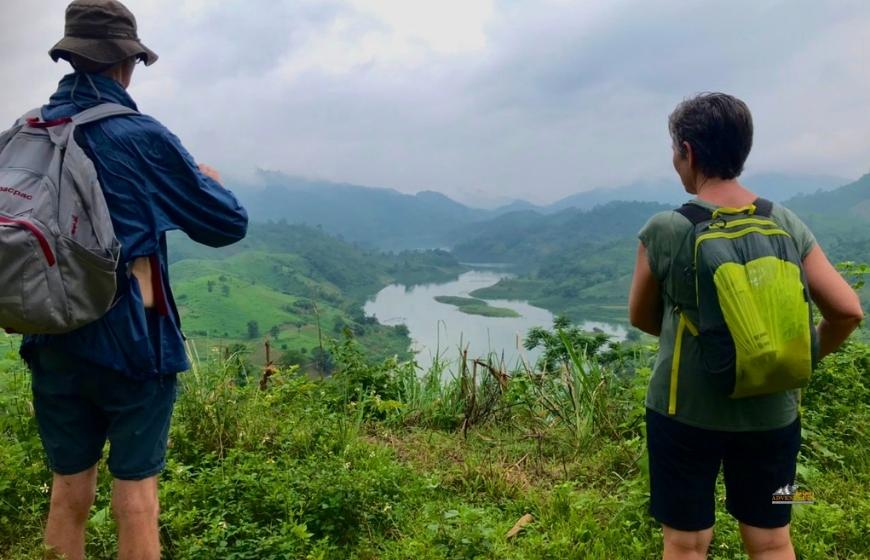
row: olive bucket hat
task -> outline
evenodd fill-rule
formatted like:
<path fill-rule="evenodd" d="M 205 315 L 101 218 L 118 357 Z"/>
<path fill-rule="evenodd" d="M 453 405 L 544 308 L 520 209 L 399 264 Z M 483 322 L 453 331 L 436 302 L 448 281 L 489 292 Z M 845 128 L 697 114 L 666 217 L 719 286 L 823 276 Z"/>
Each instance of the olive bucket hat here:
<path fill-rule="evenodd" d="M 157 54 L 142 44 L 138 37 L 136 19 L 132 12 L 117 0 L 75 0 L 67 7 L 64 37 L 48 52 L 55 63 L 61 58 L 69 61 L 70 55 L 76 55 L 99 64 L 113 65 L 133 56 L 140 58 L 147 65 L 153 64 L 158 58 Z"/>

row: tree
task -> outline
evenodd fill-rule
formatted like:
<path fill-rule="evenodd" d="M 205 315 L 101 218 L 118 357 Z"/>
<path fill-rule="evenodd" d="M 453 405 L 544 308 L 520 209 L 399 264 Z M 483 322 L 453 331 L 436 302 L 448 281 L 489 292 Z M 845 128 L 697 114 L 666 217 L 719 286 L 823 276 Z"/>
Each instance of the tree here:
<path fill-rule="evenodd" d="M 260 335 L 259 325 L 257 321 L 252 320 L 247 323 L 248 338 L 253 339 L 258 338 Z"/>
<path fill-rule="evenodd" d="M 208 280 L 207 283 L 207 289 L 208 293 L 212 293 L 215 285 L 215 282 L 212 280 Z"/>
<path fill-rule="evenodd" d="M 528 331 L 524 344 L 525 349 L 529 351 L 540 347 L 543 351 L 537 365 L 542 371 L 550 373 L 557 372 L 561 366 L 569 363 L 570 359 L 564 340 L 568 340 L 572 347 L 588 355 L 595 355 L 607 345 L 612 346 L 610 336 L 602 332 L 586 332 L 572 323 L 567 317 L 559 316 L 553 320 L 553 331 L 540 327 L 533 327 Z"/>
<path fill-rule="evenodd" d="M 283 353 L 277 363 L 282 366 L 291 366 L 296 365 L 303 366 L 307 364 L 308 360 L 304 352 L 298 349 L 290 350 Z"/>
<path fill-rule="evenodd" d="M 330 375 L 335 368 L 335 363 L 333 355 L 330 351 L 318 347 L 313 349 L 312 363 L 321 374 L 322 375 Z"/>

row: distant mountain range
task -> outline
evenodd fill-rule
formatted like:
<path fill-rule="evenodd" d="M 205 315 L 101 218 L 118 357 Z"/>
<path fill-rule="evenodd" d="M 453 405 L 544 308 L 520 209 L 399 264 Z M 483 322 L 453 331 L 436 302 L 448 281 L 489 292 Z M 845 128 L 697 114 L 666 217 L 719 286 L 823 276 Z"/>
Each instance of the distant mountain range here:
<path fill-rule="evenodd" d="M 303 179 L 272 172 L 259 172 L 263 187 L 258 190 L 241 190 L 239 195 L 254 221 L 285 221 L 291 224 L 305 224 L 323 229 L 348 241 L 384 250 L 396 250 L 445 247 L 449 232 L 473 222 L 490 218 L 494 214 L 465 206 L 439 193 L 426 191 L 413 195 L 404 194 L 394 190 Z"/>
<path fill-rule="evenodd" d="M 574 254 L 580 246 L 590 247 L 621 238 L 634 238 L 640 227 L 656 212 L 672 208 L 691 197 L 683 193 L 682 197 L 672 196 L 670 203 L 630 201 L 610 201 L 591 208 L 567 207 L 555 212 L 536 210 L 523 210 L 504 214 L 488 221 L 469 225 L 454 232 L 454 253 L 462 260 L 484 262 L 508 262 L 522 264 L 539 263 L 551 254 L 565 254 L 569 247 Z M 853 260 L 865 254 L 870 261 L 870 173 L 853 183 L 831 190 L 818 190 L 814 193 L 787 198 L 783 203 L 798 214 L 809 226 L 826 248 L 834 253 L 832 259 Z M 774 196 L 776 189 L 754 188 L 758 193 L 775 200 L 783 198 Z M 852 249 L 856 243 L 864 243 L 866 248 L 857 252 Z"/>
<path fill-rule="evenodd" d="M 689 196 L 682 188 L 675 176 L 674 179 L 661 179 L 650 181 L 632 183 L 621 187 L 595 189 L 569 196 L 543 208 L 547 212 L 559 211 L 568 208 L 579 208 L 586 209 L 615 200 L 656 202 L 675 205 L 685 201 Z M 779 202 L 785 201 L 799 194 L 830 190 L 847 183 L 848 179 L 823 175 L 804 175 L 767 173 L 746 176 L 740 180 L 747 187 L 768 199 Z"/>
<path fill-rule="evenodd" d="M 302 297 L 316 286 L 322 297 L 332 297 L 337 308 L 360 301 L 388 281 L 412 282 L 454 275 L 460 270 L 456 261 L 512 264 L 517 276 L 471 294 L 484 299 L 520 299 L 579 320 L 625 321 L 626 300 L 637 244 L 636 233 L 653 213 L 669 209 L 689 198 L 675 183 L 661 182 L 578 194 L 543 208 L 519 201 L 492 211 L 471 208 L 438 193 L 403 194 L 393 190 L 306 180 L 263 172 L 261 189 L 240 193 L 254 221 L 249 238 L 231 247 L 206 253 L 182 236 L 173 237 L 173 260 L 189 263 L 173 269 L 175 275 L 209 269 L 209 278 L 198 276 L 186 292 L 190 306 L 228 303 L 208 295 L 208 281 L 220 283 L 221 270 L 232 271 L 230 291 L 238 301 L 261 298 L 263 290 L 280 288 L 270 301 L 284 302 L 259 311 L 269 327 L 291 320 L 278 313 L 288 297 Z M 847 261 L 870 262 L 870 174 L 835 190 L 819 178 L 772 176 L 749 178 L 745 183 L 764 196 L 777 200 L 785 198 L 786 189 L 810 191 L 784 201 L 808 224 L 833 262 Z M 453 252 L 386 254 L 380 251 L 432 247 L 450 247 Z M 197 330 L 212 332 L 216 327 L 206 314 L 192 320 Z M 292 261 L 269 263 L 268 255 L 292 255 Z M 661 201 L 607 200 L 611 197 L 657 198 Z M 226 332 L 244 335 L 245 320 Z M 204 266 L 204 258 L 225 260 Z"/>
<path fill-rule="evenodd" d="M 819 240 L 832 261 L 853 261 L 870 263 L 870 173 L 854 182 L 831 191 L 799 196 L 787 201 L 786 205 L 797 213 L 807 224 Z"/>
<path fill-rule="evenodd" d="M 591 210 L 569 208 L 553 214 L 543 214 L 531 211 L 515 212 L 503 215 L 482 224 L 474 224 L 456 232 L 453 253 L 461 260 L 467 262 L 510 263 L 525 266 L 539 263 L 551 256 L 564 256 L 568 248 L 574 253 L 634 235 L 653 214 L 673 207 L 653 202 L 634 202 L 614 201 L 599 206 Z"/>
<path fill-rule="evenodd" d="M 626 300 L 638 242 L 636 234 L 649 217 L 657 212 L 671 208 L 688 197 L 684 196 L 668 203 L 612 201 L 589 209 L 573 207 L 554 213 L 525 210 L 504 215 L 484 223 L 474 224 L 461 231 L 453 252 L 460 260 L 480 262 L 505 262 L 514 264 L 520 276 L 503 280 L 494 286 L 473 292 L 471 296 L 486 299 L 522 299 L 560 314 L 566 314 L 576 320 L 598 319 L 624 321 L 627 315 Z M 809 226 L 833 262 L 849 261 L 870 262 L 870 174 L 837 189 L 790 198 L 783 203 L 798 214 Z M 774 188 L 766 190 L 747 180 L 746 184 L 767 197 L 776 199 Z"/>
<path fill-rule="evenodd" d="M 483 209 L 470 207 L 437 192 L 425 191 L 412 195 L 389 189 L 299 178 L 276 172 L 259 171 L 257 188 L 238 189 L 243 203 L 248 209 L 254 222 L 285 221 L 291 224 L 305 224 L 316 227 L 351 242 L 378 249 L 392 251 L 421 248 L 447 248 L 458 242 L 478 225 L 509 214 L 512 221 L 533 220 L 532 214 L 543 215 L 557 214 L 570 209 L 589 209 L 615 201 L 657 202 L 673 206 L 689 198 L 675 179 L 633 183 L 622 187 L 592 190 L 575 194 L 543 207 L 519 200 L 495 209 Z M 827 176 L 771 174 L 761 174 L 747 177 L 746 184 L 764 196 L 779 201 L 801 193 L 816 193 L 844 184 L 848 180 Z M 529 212 L 525 217 L 515 214 Z"/>
<path fill-rule="evenodd" d="M 870 172 L 856 181 L 829 192 L 823 192 L 796 196 L 787 202 L 788 206 L 803 216 L 811 217 L 815 215 L 826 215 L 833 216 L 840 215 L 862 219 L 870 226 Z"/>

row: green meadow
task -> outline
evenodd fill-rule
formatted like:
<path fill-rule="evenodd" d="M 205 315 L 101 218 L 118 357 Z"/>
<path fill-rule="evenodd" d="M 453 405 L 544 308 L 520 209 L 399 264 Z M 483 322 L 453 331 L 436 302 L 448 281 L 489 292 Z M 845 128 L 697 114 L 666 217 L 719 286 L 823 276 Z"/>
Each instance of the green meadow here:
<path fill-rule="evenodd" d="M 395 358 L 373 363 L 359 344 L 346 336 L 330 344 L 336 368 L 324 381 L 300 373 L 297 365 L 280 369 L 261 391 L 259 369 L 244 365 L 244 355 L 212 356 L 184 374 L 171 434 L 168 467 L 161 480 L 161 535 L 166 559 L 292 559 L 587 559 L 657 558 L 661 553 L 661 532 L 646 512 L 648 502 L 643 425 L 643 399 L 655 346 L 607 344 L 592 356 L 583 352 L 601 343 L 562 321 L 558 331 L 537 332 L 548 357 L 533 370 L 504 372 L 493 366 L 435 364 L 428 373 Z M 815 504 L 795 506 L 792 533 L 800 558 L 853 559 L 868 558 L 866 537 L 870 532 L 870 387 L 865 376 L 870 366 L 870 346 L 854 343 L 824 361 L 801 400 L 804 432 L 797 482 L 814 495 Z M 48 507 L 50 474 L 45 466 L 33 415 L 28 376 L 12 351 L 4 352 L 0 380 L 0 560 L 41 559 L 40 534 Z M 115 553 L 114 523 L 109 508 L 110 475 L 101 467 L 97 500 L 88 523 L 88 558 L 111 559 Z M 720 483 L 716 530 L 710 558 L 744 560 L 736 522 L 725 513 Z"/>

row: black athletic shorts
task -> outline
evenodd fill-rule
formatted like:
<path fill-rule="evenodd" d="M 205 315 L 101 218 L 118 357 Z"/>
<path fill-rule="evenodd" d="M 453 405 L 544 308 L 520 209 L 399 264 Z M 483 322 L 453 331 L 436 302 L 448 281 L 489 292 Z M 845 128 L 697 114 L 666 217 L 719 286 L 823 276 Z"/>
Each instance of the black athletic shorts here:
<path fill-rule="evenodd" d="M 721 465 L 724 471 L 727 511 L 742 523 L 759 528 L 779 528 L 790 523 L 791 505 L 771 503 L 775 491 L 794 482 L 797 456 L 801 443 L 799 418 L 786 427 L 772 430 L 744 432 L 729 432 L 695 428 L 648 409 L 646 414 L 651 494 L 650 513 L 661 523 L 677 530 L 696 531 L 713 527 L 715 519 L 715 484 Z"/>
<path fill-rule="evenodd" d="M 60 351 L 44 347 L 34 352 L 31 362 L 35 416 L 50 468 L 57 474 L 72 475 L 87 470 L 100 460 L 106 440 L 110 442 L 108 468 L 114 477 L 123 480 L 141 480 L 158 474 L 164 467 L 171 417 L 176 397 L 176 375 L 145 381 L 135 380 L 115 371 L 88 365 Z"/>

